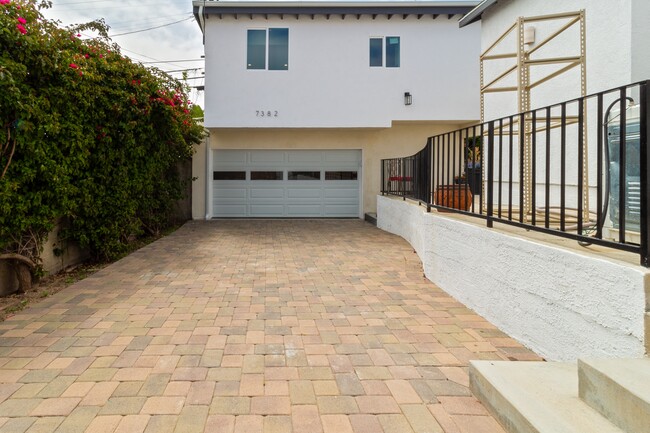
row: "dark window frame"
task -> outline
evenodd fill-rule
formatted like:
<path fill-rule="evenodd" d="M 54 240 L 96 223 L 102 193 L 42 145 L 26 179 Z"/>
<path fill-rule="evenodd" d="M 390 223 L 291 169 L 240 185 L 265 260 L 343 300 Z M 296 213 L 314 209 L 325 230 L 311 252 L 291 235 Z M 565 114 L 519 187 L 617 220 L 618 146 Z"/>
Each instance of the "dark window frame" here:
<path fill-rule="evenodd" d="M 246 171 L 238 170 L 214 170 L 213 173 L 213 181 L 239 181 L 246 180 Z M 225 178 L 228 176 L 224 176 L 226 173 L 231 174 L 235 174 L 239 175 L 234 178 Z M 240 177 L 243 173 L 243 178 Z"/>
<path fill-rule="evenodd" d="M 284 171 L 276 170 L 251 170 L 250 175 L 250 181 L 284 181 Z M 271 176 L 256 178 L 257 174 L 270 174 L 273 173 L 276 175 L 275 179 L 270 177 Z M 279 179 L 277 176 L 279 174 Z"/>
<path fill-rule="evenodd" d="M 321 171 L 303 170 L 291 170 L 287 172 L 287 180 L 294 181 L 320 181 L 322 177 L 321 175 Z M 302 174 L 304 176 L 309 176 L 313 178 L 307 179 L 298 179 L 295 177 Z"/>
<path fill-rule="evenodd" d="M 273 27 L 271 28 L 252 28 L 247 30 L 247 70 L 289 70 L 289 27 Z M 252 38 L 254 34 L 258 39 L 262 32 L 264 36 L 263 56 L 263 66 L 260 60 L 260 42 L 252 46 Z"/>
<path fill-rule="evenodd" d="M 354 181 L 358 180 L 358 170 L 329 170 L 325 172 L 325 181 Z M 343 177 L 345 177 L 344 173 L 349 175 L 348 179 Z"/>
<path fill-rule="evenodd" d="M 369 67 L 383 67 L 383 51 L 384 37 L 370 37 L 369 42 Z"/>
<path fill-rule="evenodd" d="M 389 68 L 401 68 L 401 36 L 371 36 L 369 39 L 369 67 L 374 68 L 378 68 L 382 67 Z"/>

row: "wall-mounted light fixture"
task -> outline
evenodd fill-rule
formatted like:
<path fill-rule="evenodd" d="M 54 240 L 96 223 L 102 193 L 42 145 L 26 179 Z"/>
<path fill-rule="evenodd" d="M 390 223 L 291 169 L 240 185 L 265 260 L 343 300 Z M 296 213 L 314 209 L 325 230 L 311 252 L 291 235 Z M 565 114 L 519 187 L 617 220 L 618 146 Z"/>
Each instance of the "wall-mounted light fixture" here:
<path fill-rule="evenodd" d="M 524 36 L 523 34 L 524 44 L 525 44 L 529 45 L 534 43 L 535 41 L 535 27 L 531 26 L 529 26 L 524 29 Z"/>
<path fill-rule="evenodd" d="M 412 96 L 410 92 L 405 92 L 404 95 L 404 105 L 412 105 Z"/>

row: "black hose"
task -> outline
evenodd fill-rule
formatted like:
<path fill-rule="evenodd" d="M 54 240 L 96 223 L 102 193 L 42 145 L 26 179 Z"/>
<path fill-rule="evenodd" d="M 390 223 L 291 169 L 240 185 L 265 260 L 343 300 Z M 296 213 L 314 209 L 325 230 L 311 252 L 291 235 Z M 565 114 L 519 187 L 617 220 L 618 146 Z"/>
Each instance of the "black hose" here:
<path fill-rule="evenodd" d="M 597 228 L 599 231 L 603 228 L 609 206 L 610 188 L 609 172 L 610 168 L 610 159 L 609 146 L 608 131 L 607 131 L 609 120 L 609 116 L 612 109 L 616 104 L 620 103 L 621 98 L 618 98 L 609 105 L 604 114 L 603 131 L 606 142 L 604 147 L 605 157 L 605 162 L 607 169 L 607 173 L 605 185 L 605 198 L 603 208 L 600 217 L 597 222 Z M 631 103 L 629 104 L 634 104 L 634 99 L 626 95 L 625 99 Z"/>

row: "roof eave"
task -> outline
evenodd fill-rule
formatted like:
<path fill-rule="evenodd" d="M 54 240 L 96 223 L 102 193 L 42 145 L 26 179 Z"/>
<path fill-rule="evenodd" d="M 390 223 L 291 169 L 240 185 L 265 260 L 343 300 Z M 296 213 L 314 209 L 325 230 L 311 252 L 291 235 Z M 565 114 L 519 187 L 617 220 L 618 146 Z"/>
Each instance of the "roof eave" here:
<path fill-rule="evenodd" d="M 459 27 L 464 27 L 477 21 L 481 19 L 483 13 L 486 10 L 497 2 L 499 0 L 483 0 L 483 1 L 463 16 L 459 22 Z"/>
<path fill-rule="evenodd" d="M 443 2 L 433 1 L 390 1 L 370 2 L 356 1 L 352 2 L 292 1 L 263 2 L 255 1 L 207 1 L 195 0 L 193 4 L 195 17 L 199 21 L 199 15 L 227 15 L 246 14 L 253 15 L 258 14 L 267 15 L 271 14 L 292 15 L 316 15 L 320 14 L 343 15 L 349 14 L 366 15 L 383 15 L 400 14 L 409 15 L 413 14 L 426 15 L 450 15 L 465 14 L 477 5 L 480 1 L 447 1 Z"/>

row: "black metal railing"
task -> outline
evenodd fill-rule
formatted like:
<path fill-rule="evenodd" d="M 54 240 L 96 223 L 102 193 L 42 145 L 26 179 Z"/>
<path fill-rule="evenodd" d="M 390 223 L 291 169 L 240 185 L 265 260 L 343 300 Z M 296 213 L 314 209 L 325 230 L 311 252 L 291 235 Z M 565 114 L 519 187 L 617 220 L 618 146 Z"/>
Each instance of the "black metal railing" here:
<path fill-rule="evenodd" d="M 412 199 L 443 212 L 454 212 L 485 219 L 489 228 L 496 222 L 508 224 L 592 244 L 638 253 L 643 266 L 650 267 L 649 211 L 650 193 L 648 170 L 650 166 L 650 153 L 647 148 L 650 123 L 650 81 L 644 81 L 483 123 L 428 138 L 425 148 L 412 156 L 382 160 L 382 194 Z"/>

